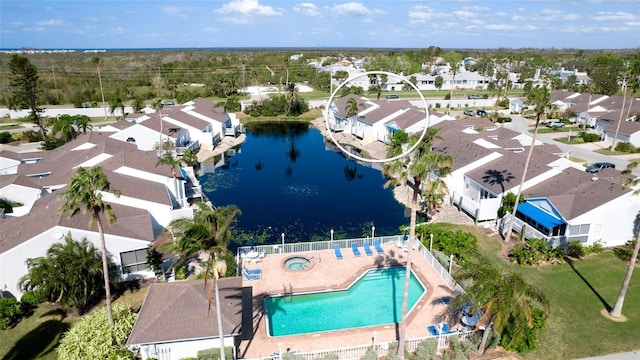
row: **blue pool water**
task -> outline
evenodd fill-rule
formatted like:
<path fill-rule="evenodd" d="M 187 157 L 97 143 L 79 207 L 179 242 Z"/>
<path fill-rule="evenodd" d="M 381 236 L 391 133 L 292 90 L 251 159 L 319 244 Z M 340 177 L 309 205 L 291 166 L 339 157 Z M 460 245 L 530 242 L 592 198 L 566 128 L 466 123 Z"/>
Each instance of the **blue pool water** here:
<path fill-rule="evenodd" d="M 288 296 L 268 297 L 265 301 L 269 335 L 274 336 L 279 336 L 310 333 L 394 323 L 400 322 L 405 270 L 404 266 L 390 268 L 369 270 L 347 290 L 302 294 Z M 424 287 L 412 272 L 410 279 L 408 309 L 412 308 L 415 303 L 425 291 Z"/>

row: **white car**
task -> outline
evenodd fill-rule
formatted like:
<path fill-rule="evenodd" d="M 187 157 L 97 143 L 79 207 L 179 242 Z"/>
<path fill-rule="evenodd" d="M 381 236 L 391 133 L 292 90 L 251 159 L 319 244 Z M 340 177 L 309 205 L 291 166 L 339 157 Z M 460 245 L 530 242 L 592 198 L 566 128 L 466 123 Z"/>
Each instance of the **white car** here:
<path fill-rule="evenodd" d="M 551 120 L 546 123 L 546 126 L 550 128 L 559 127 L 564 127 L 565 125 L 565 124 L 559 121 L 555 120 Z"/>

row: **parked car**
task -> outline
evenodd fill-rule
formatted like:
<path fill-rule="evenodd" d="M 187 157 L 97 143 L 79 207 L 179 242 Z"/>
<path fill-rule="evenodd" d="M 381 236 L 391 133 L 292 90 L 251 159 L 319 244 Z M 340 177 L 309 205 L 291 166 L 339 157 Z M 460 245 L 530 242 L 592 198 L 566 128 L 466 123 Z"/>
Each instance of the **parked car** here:
<path fill-rule="evenodd" d="M 473 116 L 475 115 L 474 111 L 470 109 L 466 109 L 465 111 L 464 109 L 464 114 L 469 116 Z"/>
<path fill-rule="evenodd" d="M 162 100 L 161 103 L 164 106 L 168 106 L 175 105 L 175 103 L 173 101 L 169 100 Z"/>
<path fill-rule="evenodd" d="M 476 94 L 470 94 L 472 95 L 468 95 L 468 99 L 482 99 L 484 98 L 480 95 Z"/>
<path fill-rule="evenodd" d="M 476 112 L 476 113 L 478 116 L 482 116 L 483 117 L 488 115 L 486 111 L 483 109 L 478 109 Z"/>
<path fill-rule="evenodd" d="M 588 166 L 585 170 L 586 172 L 591 173 L 597 173 L 601 170 L 607 168 L 611 168 L 615 169 L 615 165 L 613 163 L 607 162 L 598 162 Z"/>
<path fill-rule="evenodd" d="M 550 128 L 559 127 L 564 127 L 565 125 L 565 124 L 559 121 L 555 120 L 549 120 L 551 121 L 547 121 L 545 125 Z"/>
<path fill-rule="evenodd" d="M 396 94 L 390 94 L 385 97 L 388 99 L 397 99 L 400 97 Z"/>

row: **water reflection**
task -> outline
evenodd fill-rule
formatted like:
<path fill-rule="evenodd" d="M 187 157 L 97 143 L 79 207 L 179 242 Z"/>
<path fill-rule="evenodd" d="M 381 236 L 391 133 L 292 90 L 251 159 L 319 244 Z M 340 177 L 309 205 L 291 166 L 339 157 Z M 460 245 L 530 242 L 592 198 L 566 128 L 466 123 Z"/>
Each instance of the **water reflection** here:
<path fill-rule="evenodd" d="M 235 203 L 242 211 L 237 226 L 241 235 L 247 238 L 253 236 L 257 243 L 279 243 L 281 233 L 285 233 L 287 242 L 328 239 L 332 228 L 335 239 L 371 235 L 371 226 L 376 226 L 376 234 L 381 235 L 397 234 L 399 226 L 408 222 L 403 206 L 394 199 L 391 189 L 383 189 L 385 181 L 380 170 L 381 164 L 364 163 L 353 159 L 347 159 L 331 141 L 325 141 L 319 131 L 310 127 L 305 123 L 268 123 L 248 128 L 246 142 L 210 162 L 202 164 L 200 180 L 205 193 L 216 207 Z"/>

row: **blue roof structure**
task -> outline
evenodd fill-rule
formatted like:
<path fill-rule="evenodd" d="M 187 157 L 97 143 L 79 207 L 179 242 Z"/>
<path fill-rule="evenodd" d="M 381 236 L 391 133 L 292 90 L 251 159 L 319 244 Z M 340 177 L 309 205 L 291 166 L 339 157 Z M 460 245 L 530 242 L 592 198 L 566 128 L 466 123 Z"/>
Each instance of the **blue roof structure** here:
<path fill-rule="evenodd" d="M 566 223 L 562 220 L 545 211 L 527 202 L 518 205 L 517 211 L 523 215 L 528 217 L 534 220 L 538 223 L 544 227 L 548 229 L 552 229 L 557 226 Z"/>

